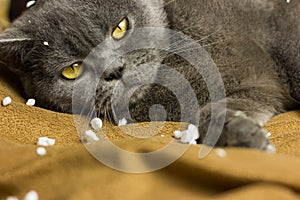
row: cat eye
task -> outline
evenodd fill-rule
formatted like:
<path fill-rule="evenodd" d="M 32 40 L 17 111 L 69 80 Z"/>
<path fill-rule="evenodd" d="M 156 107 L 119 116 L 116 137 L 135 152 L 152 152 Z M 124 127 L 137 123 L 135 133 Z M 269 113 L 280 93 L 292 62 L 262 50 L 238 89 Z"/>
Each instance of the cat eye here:
<path fill-rule="evenodd" d="M 128 19 L 126 18 L 124 18 L 118 25 L 114 30 L 112 33 L 112 37 L 117 40 L 121 40 L 125 36 L 127 31 L 128 31 Z"/>
<path fill-rule="evenodd" d="M 74 80 L 78 78 L 82 75 L 83 71 L 82 63 L 76 63 L 72 65 L 68 67 L 67 67 L 62 71 L 62 75 L 65 79 L 70 80 Z"/>

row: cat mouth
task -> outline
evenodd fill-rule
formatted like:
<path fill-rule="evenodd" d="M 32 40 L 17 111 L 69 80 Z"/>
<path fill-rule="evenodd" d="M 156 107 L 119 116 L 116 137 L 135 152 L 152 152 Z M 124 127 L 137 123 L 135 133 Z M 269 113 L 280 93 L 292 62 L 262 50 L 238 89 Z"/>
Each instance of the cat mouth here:
<path fill-rule="evenodd" d="M 131 115 L 129 111 L 133 105 L 138 104 L 144 96 L 147 88 L 151 86 L 145 85 L 142 86 L 138 84 L 126 84 L 123 80 L 119 80 L 115 82 L 114 87 L 110 88 L 110 90 L 102 91 L 98 91 L 95 100 L 94 108 L 89 109 L 96 112 L 98 117 L 101 117 L 115 124 L 119 120 L 125 118 L 129 120 Z"/>
<path fill-rule="evenodd" d="M 90 110 L 96 110 L 98 116 L 102 117 L 106 117 L 106 115 L 110 115 L 111 111 L 111 92 L 107 91 L 107 92 L 99 94 L 98 93 L 95 99 L 95 107 Z"/>

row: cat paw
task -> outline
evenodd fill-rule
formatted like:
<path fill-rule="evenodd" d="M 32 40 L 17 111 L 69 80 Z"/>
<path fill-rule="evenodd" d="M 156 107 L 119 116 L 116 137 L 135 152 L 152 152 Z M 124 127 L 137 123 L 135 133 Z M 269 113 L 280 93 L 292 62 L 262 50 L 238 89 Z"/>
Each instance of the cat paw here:
<path fill-rule="evenodd" d="M 227 113 L 226 122 L 224 128 L 220 137 L 217 143 L 217 146 L 227 146 L 236 147 L 253 148 L 265 151 L 269 153 L 275 153 L 276 149 L 269 139 L 268 140 L 269 133 L 265 130 L 256 122 L 252 118 L 248 117 L 242 112 L 238 111 L 238 112 L 232 111 Z"/>

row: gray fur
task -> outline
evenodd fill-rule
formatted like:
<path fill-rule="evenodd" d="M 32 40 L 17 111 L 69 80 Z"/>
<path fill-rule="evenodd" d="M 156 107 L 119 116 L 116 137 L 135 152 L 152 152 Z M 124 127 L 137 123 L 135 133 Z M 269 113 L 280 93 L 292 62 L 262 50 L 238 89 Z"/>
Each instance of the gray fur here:
<path fill-rule="evenodd" d="M 111 31 L 122 18 L 127 16 L 132 24 L 130 28 L 151 27 L 166 27 L 183 32 L 199 42 L 210 54 L 217 65 L 224 81 L 227 93 L 227 100 L 226 123 L 221 137 L 217 144 L 221 146 L 236 146 L 266 149 L 270 142 L 264 137 L 265 131 L 260 127 L 272 117 L 278 114 L 297 107 L 300 96 L 300 56 L 299 52 L 300 44 L 300 2 L 292 1 L 288 4 L 283 0 L 167 0 L 163 2 L 159 0 L 92 0 L 88 1 L 80 0 L 69 1 L 61 0 L 39 0 L 36 5 L 31 8 L 14 23 L 12 27 L 0 35 L 0 58 L 20 77 L 27 95 L 37 99 L 38 104 L 43 107 L 64 112 L 72 112 L 72 82 L 61 79 L 60 73 L 63 68 L 77 61 L 82 61 L 89 53 L 95 47 L 110 35 Z M 179 105 L 173 94 L 162 87 L 155 85 L 139 89 L 132 98 L 130 108 L 134 119 L 138 121 L 150 121 L 148 114 L 150 107 L 155 104 L 160 104 L 164 106 L 167 112 L 167 120 L 178 121 L 180 117 Z M 196 93 L 199 102 L 189 102 L 200 105 L 201 111 L 200 127 L 201 141 L 209 145 L 213 143 L 210 136 L 204 141 L 206 131 L 210 120 L 219 123 L 218 115 L 211 119 L 211 104 L 220 105 L 224 102 L 211 102 L 203 79 L 185 62 L 173 54 L 164 59 L 164 63 L 172 63 L 172 67 L 183 74 L 190 83 Z M 143 78 L 154 78 L 167 83 L 171 75 L 157 69 L 144 69 L 144 73 L 137 73 L 134 69 L 144 62 L 155 64 L 161 62 L 157 51 L 135 51 L 128 55 L 122 60 L 118 60 L 116 65 L 127 65 L 122 78 L 132 84 Z M 96 107 L 99 114 L 103 115 L 110 111 L 108 100 L 114 87 L 120 80 L 114 77 L 109 80 L 104 77 L 98 85 Z M 196 123 L 192 115 L 188 122 Z M 49 46 L 43 45 L 44 40 L 48 42 Z M 179 87 L 181 83 L 173 83 Z M 123 101 L 120 94 L 118 100 Z M 88 75 L 81 78 L 88 79 Z"/>

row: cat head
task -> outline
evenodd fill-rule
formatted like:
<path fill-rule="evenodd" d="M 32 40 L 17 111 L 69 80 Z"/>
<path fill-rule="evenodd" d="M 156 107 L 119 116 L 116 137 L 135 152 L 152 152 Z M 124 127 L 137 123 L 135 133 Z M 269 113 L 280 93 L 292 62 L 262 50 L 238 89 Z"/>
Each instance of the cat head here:
<path fill-rule="evenodd" d="M 93 0 L 89 1 L 81 0 L 74 0 L 70 1 L 60 0 L 38 0 L 35 4 L 28 8 L 21 17 L 16 20 L 11 27 L 0 34 L 0 60 L 19 76 L 28 97 L 35 98 L 39 106 L 54 110 L 65 112 L 72 112 L 72 99 L 73 87 L 75 80 L 85 82 L 90 78 L 86 72 L 91 68 L 96 67 L 100 68 L 103 66 L 84 66 L 82 64 L 91 51 L 105 40 L 109 38 L 115 46 L 114 49 L 117 53 L 119 47 L 128 41 L 131 35 L 126 32 L 133 31 L 138 28 L 149 27 L 166 27 L 166 16 L 163 10 L 163 3 L 159 0 Z M 154 67 L 144 72 L 139 72 L 135 74 L 136 69 L 141 63 L 150 62 L 159 62 L 158 56 L 156 51 L 147 50 L 143 51 L 134 51 L 115 61 L 103 74 L 97 88 L 97 99 L 99 110 L 103 103 L 98 103 L 111 94 L 113 89 L 123 75 L 127 82 L 132 82 L 136 81 L 136 77 L 143 78 L 142 76 L 155 77 L 156 69 Z"/>

